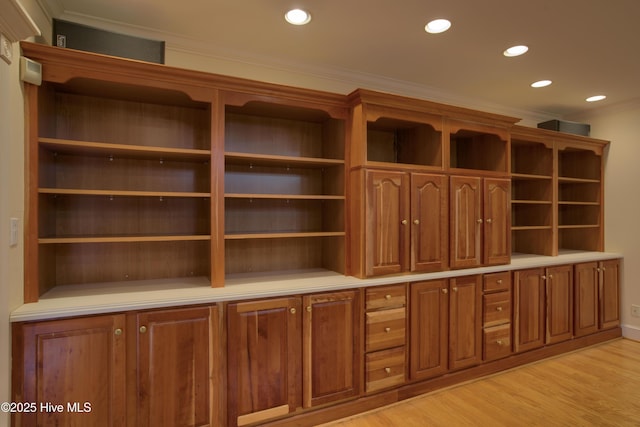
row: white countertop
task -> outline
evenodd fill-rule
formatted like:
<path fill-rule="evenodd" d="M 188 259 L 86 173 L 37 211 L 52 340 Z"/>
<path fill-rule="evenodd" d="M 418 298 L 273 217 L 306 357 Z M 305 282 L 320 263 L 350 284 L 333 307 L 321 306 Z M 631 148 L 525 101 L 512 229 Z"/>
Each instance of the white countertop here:
<path fill-rule="evenodd" d="M 447 278 L 504 271 L 622 258 L 619 253 L 571 251 L 563 253 L 556 257 L 522 254 L 513 254 L 511 264 L 505 265 L 429 273 L 396 275 L 364 279 L 360 279 L 325 270 L 309 270 L 235 275 L 227 278 L 223 288 L 212 288 L 208 279 L 204 277 L 74 285 L 58 286 L 41 296 L 39 302 L 22 305 L 11 314 L 10 322 L 41 320 L 83 315 L 99 314 L 188 305 L 312 293 L 345 289 Z"/>

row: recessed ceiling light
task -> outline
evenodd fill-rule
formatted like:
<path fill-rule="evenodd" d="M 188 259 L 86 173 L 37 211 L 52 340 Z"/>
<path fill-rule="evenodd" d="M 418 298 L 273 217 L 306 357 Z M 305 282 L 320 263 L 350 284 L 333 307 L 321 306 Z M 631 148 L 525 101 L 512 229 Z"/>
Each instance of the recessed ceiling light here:
<path fill-rule="evenodd" d="M 451 22 L 446 19 L 436 19 L 429 22 L 425 27 L 425 31 L 432 34 L 436 34 L 444 32 L 448 30 L 451 26 Z"/>
<path fill-rule="evenodd" d="M 541 80 L 531 84 L 531 87 L 538 88 L 540 88 L 548 86 L 552 84 L 552 81 L 550 80 Z"/>
<path fill-rule="evenodd" d="M 507 57 L 514 57 L 522 55 L 527 52 L 529 48 L 527 46 L 523 45 L 516 45 L 518 46 L 513 46 L 507 49 L 503 52 L 503 55 Z"/>
<path fill-rule="evenodd" d="M 292 9 L 285 14 L 285 18 L 288 23 L 295 25 L 304 25 L 310 22 L 311 18 L 310 13 L 304 10 L 300 9 Z"/>
<path fill-rule="evenodd" d="M 604 95 L 595 95 L 597 96 L 592 96 L 586 99 L 587 102 L 594 102 L 603 100 L 607 97 Z"/>

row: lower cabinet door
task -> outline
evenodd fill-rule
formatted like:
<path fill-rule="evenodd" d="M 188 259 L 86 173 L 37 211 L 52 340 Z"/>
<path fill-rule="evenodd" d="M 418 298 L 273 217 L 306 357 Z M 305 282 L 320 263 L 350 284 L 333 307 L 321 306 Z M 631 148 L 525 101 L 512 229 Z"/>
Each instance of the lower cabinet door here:
<path fill-rule="evenodd" d="M 257 423 L 288 414 L 302 406 L 301 377 L 301 329 L 300 298 L 280 298 L 276 299 L 229 304 L 227 310 L 228 352 L 228 426 L 238 426 Z"/>
<path fill-rule="evenodd" d="M 137 415 L 136 426 L 173 426 L 177 427 L 206 426 L 211 425 L 210 396 L 211 383 L 210 368 L 210 337 L 211 307 L 192 308 L 145 312 L 135 315 L 136 324 L 133 332 L 136 336 L 138 353 L 137 360 L 137 385 L 130 388 L 137 388 Z"/>
<path fill-rule="evenodd" d="M 108 315 L 13 325 L 13 372 L 14 380 L 13 401 L 33 405 L 14 415 L 14 425 L 33 426 L 79 426 L 116 427 L 125 425 L 125 378 L 126 370 L 125 315 Z"/>
<path fill-rule="evenodd" d="M 521 270 L 514 272 L 514 352 L 521 352 L 544 346 L 545 338 L 544 328 L 545 322 L 545 290 L 544 269 L 540 268 Z"/>
<path fill-rule="evenodd" d="M 360 342 L 361 317 L 360 302 L 360 290 L 317 294 L 304 297 L 303 330 L 303 397 L 305 408 L 356 396 L 361 392 L 361 366 L 362 352 Z"/>

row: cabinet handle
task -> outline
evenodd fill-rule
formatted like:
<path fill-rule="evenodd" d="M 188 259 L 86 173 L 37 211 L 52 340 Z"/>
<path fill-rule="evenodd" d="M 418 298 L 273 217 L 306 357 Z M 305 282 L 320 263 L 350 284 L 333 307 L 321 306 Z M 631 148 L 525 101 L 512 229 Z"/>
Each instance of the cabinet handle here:
<path fill-rule="evenodd" d="M 385 330 L 386 333 L 388 333 L 392 330 L 391 329 L 390 327 L 386 327 Z"/>
<path fill-rule="evenodd" d="M 547 280 L 547 276 L 546 275 L 542 275 L 541 278 L 543 280 Z"/>
<path fill-rule="evenodd" d="M 407 225 L 408 223 L 409 222 L 405 219 L 406 220 L 402 220 L 401 223 L 403 225 Z"/>
<path fill-rule="evenodd" d="M 389 367 L 385 367 L 384 369 L 387 374 L 390 374 L 391 372 L 391 368 Z"/>
<path fill-rule="evenodd" d="M 553 279 L 553 275 L 548 275 L 548 279 L 551 280 Z"/>
<path fill-rule="evenodd" d="M 497 308 L 496 306 L 496 311 L 500 312 L 504 309 L 500 306 L 498 306 Z"/>
<path fill-rule="evenodd" d="M 477 223 L 481 224 L 482 222 L 483 224 L 483 219 L 477 219 Z"/>
<path fill-rule="evenodd" d="M 306 309 L 306 311 L 310 313 L 312 311 L 312 307 L 311 306 L 307 306 Z"/>
<path fill-rule="evenodd" d="M 121 328 L 116 328 L 118 329 L 115 329 L 114 333 L 117 337 L 118 336 L 122 335 L 123 332 Z"/>
<path fill-rule="evenodd" d="M 451 289 L 455 292 L 458 292 L 458 287 L 454 287 Z"/>
<path fill-rule="evenodd" d="M 416 219 L 413 221 L 415 225 L 419 225 L 420 223 L 421 222 L 417 219 Z"/>
<path fill-rule="evenodd" d="M 443 287 L 442 292 L 443 294 L 447 294 L 448 293 L 448 289 L 444 288 Z"/>
<path fill-rule="evenodd" d="M 385 300 L 390 300 L 392 296 L 390 294 L 386 294 L 385 296 Z"/>
<path fill-rule="evenodd" d="M 485 221 L 489 224 L 493 223 L 492 222 L 492 219 L 490 218 Z"/>
<path fill-rule="evenodd" d="M 290 308 L 290 312 L 291 314 L 295 314 L 296 312 L 296 308 L 292 308 L 294 307 Z"/>
<path fill-rule="evenodd" d="M 141 326 L 139 329 L 140 333 L 146 333 L 147 331 L 147 327 L 145 326 Z"/>

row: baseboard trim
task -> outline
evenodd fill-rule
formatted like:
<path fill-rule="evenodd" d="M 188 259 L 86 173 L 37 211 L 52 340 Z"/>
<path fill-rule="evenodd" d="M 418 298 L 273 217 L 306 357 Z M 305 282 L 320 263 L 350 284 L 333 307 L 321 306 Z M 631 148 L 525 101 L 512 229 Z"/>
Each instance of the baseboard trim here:
<path fill-rule="evenodd" d="M 625 338 L 631 339 L 636 341 L 640 341 L 640 327 L 633 326 L 629 325 L 623 325 L 621 326 L 622 330 L 622 336 Z"/>

